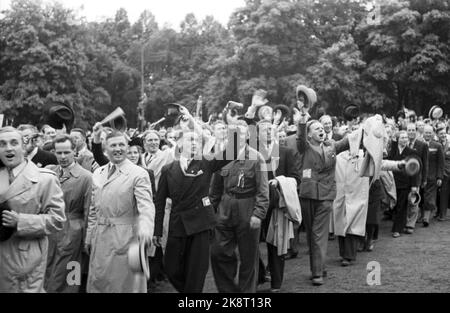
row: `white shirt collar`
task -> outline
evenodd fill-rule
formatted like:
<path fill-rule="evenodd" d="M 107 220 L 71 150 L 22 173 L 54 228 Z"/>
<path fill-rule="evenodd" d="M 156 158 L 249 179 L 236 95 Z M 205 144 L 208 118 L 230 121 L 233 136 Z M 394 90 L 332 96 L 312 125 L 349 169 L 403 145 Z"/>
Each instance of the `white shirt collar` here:
<path fill-rule="evenodd" d="M 25 167 L 26 167 L 27 163 L 25 160 L 24 162 L 23 162 L 14 168 L 12 169 L 12 173 L 15 179 L 19 174 L 20 174 Z"/>

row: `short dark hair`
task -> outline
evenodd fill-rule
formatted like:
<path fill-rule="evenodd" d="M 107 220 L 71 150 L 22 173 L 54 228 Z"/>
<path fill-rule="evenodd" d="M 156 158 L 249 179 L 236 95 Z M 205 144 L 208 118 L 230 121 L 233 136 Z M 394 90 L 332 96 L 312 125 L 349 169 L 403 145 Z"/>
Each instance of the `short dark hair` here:
<path fill-rule="evenodd" d="M 66 134 L 61 134 L 59 135 L 58 135 L 53 139 L 52 144 L 53 149 L 55 149 L 56 142 L 57 143 L 63 143 L 67 141 L 69 141 L 71 144 L 72 151 L 76 149 L 76 145 L 74 139 L 70 136 Z"/>

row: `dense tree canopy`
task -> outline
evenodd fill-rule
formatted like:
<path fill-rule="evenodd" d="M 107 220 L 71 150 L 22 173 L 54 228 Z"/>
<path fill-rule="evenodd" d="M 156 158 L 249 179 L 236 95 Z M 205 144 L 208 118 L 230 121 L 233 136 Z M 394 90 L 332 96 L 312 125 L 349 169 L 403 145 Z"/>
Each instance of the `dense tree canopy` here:
<path fill-rule="evenodd" d="M 431 1 L 409 0 L 319 0 L 247 0 L 245 6 L 234 11 L 225 27 L 209 16 L 199 21 L 194 14 L 188 14 L 181 23 L 178 31 L 158 25 L 151 11 L 144 11 L 134 24 L 130 23 L 126 9 L 119 9 L 113 17 L 100 22 L 88 22 L 70 10 L 58 4 L 49 5 L 35 0 L 12 0 L 10 9 L 0 14 L 0 112 L 15 118 L 15 124 L 26 122 L 43 123 L 48 105 L 53 100 L 64 101 L 75 109 L 77 126 L 89 127 L 119 105 L 125 110 L 130 127 L 136 125 L 138 104 L 140 100 L 142 86 L 146 96 L 144 106 L 147 120 L 154 121 L 164 115 L 164 103 L 179 102 L 194 110 L 198 96 L 202 95 L 204 104 L 210 113 L 220 111 L 229 99 L 248 104 L 254 89 L 265 88 L 271 103 L 292 105 L 295 101 L 294 89 L 297 84 L 305 84 L 317 90 L 319 104 L 332 114 L 339 114 L 343 106 L 353 102 L 360 105 L 363 111 L 393 114 L 404 106 L 424 115 L 435 103 L 450 110 L 450 0 Z M 367 18 L 369 9 L 375 5 L 376 23 Z M 141 60 L 143 60 L 143 86 L 141 74 Z"/>

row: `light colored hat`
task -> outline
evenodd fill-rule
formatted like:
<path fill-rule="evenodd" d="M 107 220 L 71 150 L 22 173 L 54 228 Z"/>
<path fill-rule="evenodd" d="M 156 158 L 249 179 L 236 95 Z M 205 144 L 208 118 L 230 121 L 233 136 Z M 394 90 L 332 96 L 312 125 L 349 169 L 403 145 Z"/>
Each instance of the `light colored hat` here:
<path fill-rule="evenodd" d="M 442 108 L 436 105 L 435 105 L 430 109 L 429 114 L 429 118 L 433 120 L 439 119 L 443 116 L 443 112 Z"/>
<path fill-rule="evenodd" d="M 420 203 L 421 199 L 420 193 L 417 191 L 411 191 L 408 195 L 408 202 L 412 205 L 418 205 Z"/>
<path fill-rule="evenodd" d="M 408 176 L 412 176 L 416 175 L 419 171 L 421 166 L 420 167 L 420 162 L 414 157 L 412 157 L 406 160 L 405 168 L 405 172 L 406 172 Z"/>
<path fill-rule="evenodd" d="M 306 99 L 305 107 L 310 108 L 317 102 L 317 96 L 314 90 L 305 86 L 306 85 L 298 85 L 296 89 L 296 96 L 298 101 L 299 95 L 301 93 L 303 93 L 305 95 Z"/>
<path fill-rule="evenodd" d="M 146 247 L 145 242 L 134 241 L 130 245 L 128 252 L 128 263 L 132 271 L 138 273 L 144 273 L 148 281 L 150 278 L 150 273 L 148 259 L 147 251 Z"/>

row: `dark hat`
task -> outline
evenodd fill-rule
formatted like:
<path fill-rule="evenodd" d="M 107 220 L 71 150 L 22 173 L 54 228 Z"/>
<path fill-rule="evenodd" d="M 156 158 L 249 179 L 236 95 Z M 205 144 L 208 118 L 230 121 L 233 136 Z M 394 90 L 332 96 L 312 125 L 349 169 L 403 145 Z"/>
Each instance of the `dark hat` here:
<path fill-rule="evenodd" d="M 343 116 L 345 121 L 350 121 L 358 117 L 360 113 L 358 105 L 350 104 L 346 106 L 343 111 Z"/>
<path fill-rule="evenodd" d="M 164 117 L 166 118 L 163 124 L 167 127 L 172 127 L 177 124 L 178 124 L 181 117 L 180 108 L 180 104 L 174 103 L 169 103 L 164 105 L 165 109 L 165 113 Z"/>
<path fill-rule="evenodd" d="M 406 115 L 404 110 L 401 110 L 397 112 L 396 116 L 397 122 L 400 117 L 404 119 L 406 118 Z"/>
<path fill-rule="evenodd" d="M 0 242 L 6 241 L 7 240 L 11 237 L 14 232 L 14 229 L 9 227 L 6 227 L 2 225 L 2 215 L 3 211 L 11 211 L 11 210 L 8 205 L 7 202 L 4 202 L 0 204 Z"/>
<path fill-rule="evenodd" d="M 281 120 L 285 119 L 283 118 L 287 118 L 291 115 L 291 111 L 289 107 L 283 104 L 279 104 L 274 107 L 274 112 L 280 110 L 282 115 Z"/>
<path fill-rule="evenodd" d="M 143 141 L 141 137 L 134 137 L 130 139 L 129 143 L 128 143 L 130 147 L 134 146 L 138 146 L 142 148 L 143 150 L 144 148 Z"/>
<path fill-rule="evenodd" d="M 48 125 L 56 129 L 62 129 L 65 125 L 68 130 L 73 126 L 75 116 L 73 110 L 70 105 L 65 104 L 61 102 L 54 102 L 50 108 L 48 112 Z"/>

